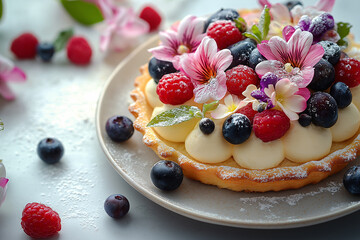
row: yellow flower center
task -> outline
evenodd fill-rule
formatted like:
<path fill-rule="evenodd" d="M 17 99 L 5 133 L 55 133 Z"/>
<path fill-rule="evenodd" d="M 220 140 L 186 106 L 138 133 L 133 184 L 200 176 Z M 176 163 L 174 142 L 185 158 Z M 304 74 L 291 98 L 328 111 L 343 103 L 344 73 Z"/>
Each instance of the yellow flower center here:
<path fill-rule="evenodd" d="M 228 112 L 234 112 L 236 110 L 237 106 L 237 104 L 236 106 L 233 102 L 231 105 L 227 106 L 228 110 Z"/>
<path fill-rule="evenodd" d="M 178 54 L 183 55 L 181 54 L 188 53 L 190 52 L 190 50 L 187 46 L 183 45 L 179 45 L 178 49 L 177 50 Z"/>
<path fill-rule="evenodd" d="M 292 67 L 291 63 L 286 63 L 284 66 L 285 70 L 289 73 L 291 73 L 293 69 L 293 65 Z"/>

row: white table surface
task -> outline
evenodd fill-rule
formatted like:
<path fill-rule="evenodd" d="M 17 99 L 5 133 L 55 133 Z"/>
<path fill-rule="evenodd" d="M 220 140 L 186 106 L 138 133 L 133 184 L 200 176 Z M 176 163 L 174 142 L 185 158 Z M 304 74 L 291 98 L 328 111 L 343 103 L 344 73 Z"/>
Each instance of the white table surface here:
<path fill-rule="evenodd" d="M 95 130 L 95 112 L 97 100 L 103 85 L 118 63 L 127 56 L 132 49 L 119 53 L 112 53 L 106 56 L 98 50 L 99 33 L 95 27 L 85 27 L 75 23 L 64 11 L 57 0 L 4 0 L 4 16 L 0 23 L 0 54 L 13 58 L 8 49 L 12 39 L 19 34 L 26 31 L 34 32 L 42 41 L 52 41 L 59 31 L 73 26 L 76 33 L 86 36 L 95 50 L 91 65 L 84 67 L 78 67 L 70 64 L 63 53 L 57 55 L 53 62 L 46 64 L 38 60 L 14 61 L 27 73 L 28 79 L 25 84 L 10 84 L 17 96 L 16 101 L 8 102 L 0 99 L 0 118 L 5 122 L 5 131 L 0 132 L 0 156 L 6 167 L 9 181 L 7 198 L 0 210 L 0 240 L 29 239 L 20 226 L 21 212 L 27 202 L 41 202 L 49 205 L 59 213 L 62 219 L 62 229 L 59 235 L 52 239 L 85 239 L 217 239 L 302 239 L 306 238 L 315 239 L 359 239 L 360 229 L 356 226 L 360 220 L 360 211 L 329 222 L 303 228 L 280 230 L 253 230 L 214 225 L 197 221 L 181 216 L 153 203 L 128 185 L 111 166 L 99 145 Z M 216 1 L 204 0 L 192 1 L 158 0 L 153 2 L 163 14 L 166 26 L 190 13 L 200 16 L 214 12 L 221 7 L 248 8 L 257 7 L 256 1 L 232 1 L 228 0 Z M 62 141 L 65 147 L 65 155 L 59 164 L 48 165 L 39 160 L 36 151 L 37 142 L 48 136 L 56 137 Z M 336 20 L 354 23 L 352 32 L 360 38 L 360 3 L 354 1 L 337 1 L 333 13 Z M 131 207 L 128 216 L 116 222 L 103 211 L 103 201 L 112 193 L 121 193 L 129 199 Z M 137 10 L 146 1 L 136 0 L 126 2 Z M 131 113 L 120 113 L 129 117 Z M 315 1 L 303 1 L 310 4 Z"/>

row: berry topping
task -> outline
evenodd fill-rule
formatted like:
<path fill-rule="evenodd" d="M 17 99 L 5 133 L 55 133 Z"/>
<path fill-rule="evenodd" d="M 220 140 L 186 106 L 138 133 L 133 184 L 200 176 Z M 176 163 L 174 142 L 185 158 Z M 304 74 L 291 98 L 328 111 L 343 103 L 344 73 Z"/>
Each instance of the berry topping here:
<path fill-rule="evenodd" d="M 337 104 L 338 108 L 342 109 L 350 105 L 352 101 L 352 94 L 349 87 L 344 83 L 342 82 L 337 82 L 332 86 L 330 90 L 330 94 L 335 100 Z"/>
<path fill-rule="evenodd" d="M 173 66 L 173 65 L 171 62 L 163 61 L 157 59 L 153 57 L 149 62 L 148 66 L 148 70 L 150 75 L 157 84 L 161 78 L 166 74 L 173 73 L 177 71 Z"/>
<path fill-rule="evenodd" d="M 149 24 L 149 31 L 153 31 L 159 28 L 160 25 L 162 20 L 161 16 L 155 8 L 151 6 L 145 6 L 141 11 L 139 15 L 139 17 L 145 21 Z"/>
<path fill-rule="evenodd" d="M 108 135 L 111 139 L 112 140 L 116 142 L 122 142 L 127 140 L 133 135 L 134 131 L 133 123 L 130 119 L 125 116 L 114 116 L 112 117 L 111 117 L 107 120 L 105 128 Z"/>
<path fill-rule="evenodd" d="M 346 190 L 350 193 L 356 195 L 360 195 L 360 166 L 358 165 L 357 165 L 349 168 L 345 173 L 343 179 L 343 183 Z"/>
<path fill-rule="evenodd" d="M 324 59 L 320 59 L 320 60 L 314 67 L 314 75 L 312 80 L 308 87 L 316 91 L 322 91 L 328 89 L 332 84 L 335 80 L 335 70 L 333 66 L 328 61 Z"/>
<path fill-rule="evenodd" d="M 312 118 L 312 121 L 315 125 L 320 126 L 325 128 L 329 128 L 335 124 L 338 118 L 338 109 L 337 104 L 335 100 L 330 94 L 323 92 L 316 92 L 312 94 L 307 103 L 307 110 L 309 114 Z"/>
<path fill-rule="evenodd" d="M 258 85 L 259 83 L 259 79 L 257 75 L 253 69 L 247 66 L 243 65 L 239 65 L 227 71 L 226 72 L 226 80 L 227 90 L 232 94 L 234 94 L 238 96 L 242 96 L 242 93 L 246 90 L 247 86 L 251 84 Z"/>
<path fill-rule="evenodd" d="M 252 105 L 251 103 L 250 103 L 245 106 L 241 108 L 236 112 L 239 113 L 240 113 L 246 116 L 247 116 L 251 123 L 252 125 L 254 117 L 257 112 L 258 111 L 253 110 Z"/>
<path fill-rule="evenodd" d="M 91 59 L 92 54 L 92 50 L 88 42 L 84 37 L 79 37 L 75 36 L 71 38 L 70 39 L 67 45 L 67 55 L 69 60 L 73 63 L 79 65 L 85 65 L 89 63 Z"/>
<path fill-rule="evenodd" d="M 311 116 L 306 113 L 303 113 L 299 115 L 299 117 L 298 121 L 301 126 L 305 127 L 310 125 L 312 121 L 312 120 Z"/>
<path fill-rule="evenodd" d="M 360 83 L 360 63 L 357 59 L 351 58 L 343 58 L 339 60 L 339 61 L 335 66 L 335 81 L 338 82 L 344 82 L 348 87 L 352 88 L 358 86 Z"/>
<path fill-rule="evenodd" d="M 41 140 L 38 144 L 37 149 L 37 153 L 41 160 L 42 160 L 47 163 L 52 164 L 59 162 L 62 157 L 64 153 L 64 148 L 62 144 L 58 139 L 54 138 L 46 138 Z"/>
<path fill-rule="evenodd" d="M 152 167 L 150 176 L 153 183 L 156 187 L 162 190 L 169 191 L 170 191 L 174 190 L 178 188 L 182 182 L 183 178 L 183 173 L 181 167 L 176 163 L 172 161 L 163 160 L 158 162 Z"/>
<path fill-rule="evenodd" d="M 315 41 L 319 41 L 323 35 L 325 33 L 329 30 L 333 29 L 335 25 L 335 23 L 334 19 L 332 15 L 326 12 L 327 13 L 322 13 L 322 14 L 312 19 L 310 27 L 308 31 L 312 33 Z"/>
<path fill-rule="evenodd" d="M 236 27 L 234 22 L 226 20 L 220 20 L 222 21 L 218 21 L 211 23 L 207 30 L 207 35 L 215 40 L 219 49 L 223 49 L 229 46 L 242 40 L 244 38 L 243 37 L 239 29 Z"/>
<path fill-rule="evenodd" d="M 172 74 L 167 74 L 162 77 L 158 83 L 156 91 L 159 97 L 160 101 L 165 104 L 178 105 L 182 104 L 189 100 L 193 97 L 193 91 L 194 87 L 191 81 L 187 76 L 182 73 L 170 73 Z"/>
<path fill-rule="evenodd" d="M 123 217 L 129 212 L 130 206 L 128 199 L 124 196 L 120 194 L 112 194 L 114 195 L 110 195 L 105 201 L 104 204 L 104 208 L 106 212 L 110 217 L 118 219 Z"/>
<path fill-rule="evenodd" d="M 256 65 L 263 61 L 264 61 L 267 59 L 263 56 L 262 56 L 257 48 L 254 48 L 251 53 L 249 57 L 249 59 L 248 63 L 251 68 L 255 69 Z"/>
<path fill-rule="evenodd" d="M 232 57 L 233 55 L 233 60 L 231 64 L 228 69 L 230 69 L 240 64 L 249 66 L 249 60 L 251 52 L 256 48 L 256 45 L 248 41 L 244 40 L 234 44 L 227 48 L 230 50 Z"/>
<path fill-rule="evenodd" d="M 37 55 L 45 62 L 49 62 L 52 58 L 55 52 L 55 48 L 53 44 L 49 43 L 39 43 L 37 46 Z"/>
<path fill-rule="evenodd" d="M 235 9 L 221 9 L 219 10 L 208 18 L 205 24 L 204 32 L 205 31 L 211 23 L 220 20 L 231 20 L 231 21 L 236 19 L 239 18 L 240 15 L 239 14 Z"/>
<path fill-rule="evenodd" d="M 25 207 L 22 213 L 21 225 L 23 229 L 26 234 L 33 238 L 47 238 L 53 236 L 61 230 L 61 220 L 57 212 L 56 212 L 49 207 L 43 204 L 37 203 L 28 203 Z"/>
<path fill-rule="evenodd" d="M 202 118 L 199 123 L 199 127 L 203 134 L 207 135 L 211 134 L 214 130 L 215 129 L 215 125 L 213 121 L 211 119 L 207 118 Z"/>
<path fill-rule="evenodd" d="M 290 119 L 286 116 L 284 112 L 274 109 L 270 109 L 256 114 L 253 121 L 253 127 L 255 135 L 264 142 L 269 142 L 281 138 L 287 132 L 290 127 Z"/>
<path fill-rule="evenodd" d="M 250 121 L 248 117 L 244 115 L 239 113 L 236 113 L 231 115 L 224 121 L 222 131 L 224 137 L 229 143 L 234 144 L 240 144 L 246 141 L 250 136 L 252 128 L 251 125 Z"/>
<path fill-rule="evenodd" d="M 332 65 L 336 65 L 337 63 L 340 59 L 340 48 L 336 43 L 329 41 L 322 41 L 318 43 L 323 47 L 323 48 L 325 52 L 323 56 L 323 58 L 332 64 Z"/>
<path fill-rule="evenodd" d="M 19 59 L 30 59 L 35 58 L 36 54 L 36 48 L 38 44 L 38 39 L 33 34 L 29 33 L 24 33 L 12 40 L 11 46 L 10 48 L 14 55 Z"/>
<path fill-rule="evenodd" d="M 298 5 L 303 6 L 302 2 L 300 1 L 288 1 L 284 4 L 289 10 L 290 12 L 291 10 L 291 9 Z"/>

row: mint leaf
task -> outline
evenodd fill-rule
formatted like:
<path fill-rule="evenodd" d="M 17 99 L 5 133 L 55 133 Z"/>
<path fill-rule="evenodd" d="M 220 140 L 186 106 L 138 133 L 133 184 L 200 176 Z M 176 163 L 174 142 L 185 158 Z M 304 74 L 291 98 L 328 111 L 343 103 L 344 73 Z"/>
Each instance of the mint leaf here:
<path fill-rule="evenodd" d="M 203 110 L 202 111 L 204 115 L 206 115 L 204 114 L 208 111 L 212 111 L 216 109 L 219 104 L 219 101 L 215 101 L 208 104 L 204 104 L 203 106 Z"/>
<path fill-rule="evenodd" d="M 348 42 L 347 38 L 343 38 L 345 39 L 341 39 L 336 43 L 340 46 L 346 48 L 348 46 Z"/>
<path fill-rule="evenodd" d="M 4 130 L 4 124 L 0 118 L 0 131 Z"/>
<path fill-rule="evenodd" d="M 265 4 L 265 6 L 262 12 L 258 25 L 258 27 L 261 32 L 261 37 L 263 41 L 267 36 L 269 31 L 270 22 L 271 18 L 270 16 L 269 9 Z"/>
<path fill-rule="evenodd" d="M 247 29 L 247 24 L 245 20 L 241 17 L 238 18 L 234 20 L 236 26 L 240 31 L 242 33 L 246 31 Z"/>
<path fill-rule="evenodd" d="M 181 106 L 161 113 L 155 116 L 147 125 L 147 127 L 162 127 L 175 125 L 192 119 L 196 117 L 199 117 L 199 112 L 201 113 L 199 108 L 192 106 L 183 105 Z"/>
<path fill-rule="evenodd" d="M 82 24 L 87 25 L 91 25 L 100 22 L 104 20 L 103 16 L 100 10 L 95 4 L 79 0 L 60 0 L 63 6 L 68 13 L 77 21 Z"/>
<path fill-rule="evenodd" d="M 350 30 L 352 26 L 350 23 L 340 22 L 338 22 L 337 25 L 337 31 L 340 37 L 340 39 L 342 39 L 346 37 L 350 32 Z"/>
<path fill-rule="evenodd" d="M 244 35 L 244 36 L 248 38 L 250 38 L 254 40 L 258 43 L 262 42 L 261 41 L 261 39 L 258 39 L 260 38 L 253 33 L 251 32 L 246 32 L 242 34 Z"/>
<path fill-rule="evenodd" d="M 2 18 L 3 12 L 3 5 L 2 0 L 0 0 L 0 20 Z"/>
<path fill-rule="evenodd" d="M 55 51 L 59 51 L 63 49 L 66 45 L 68 41 L 73 35 L 73 29 L 69 29 L 67 30 L 61 31 L 54 42 Z"/>

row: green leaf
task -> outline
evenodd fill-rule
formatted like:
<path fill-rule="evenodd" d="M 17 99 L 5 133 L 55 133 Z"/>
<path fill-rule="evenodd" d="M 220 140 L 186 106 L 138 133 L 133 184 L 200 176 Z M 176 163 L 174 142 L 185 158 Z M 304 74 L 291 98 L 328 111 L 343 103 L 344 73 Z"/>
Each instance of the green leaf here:
<path fill-rule="evenodd" d="M 100 10 L 95 4 L 87 2 L 80 0 L 60 0 L 63 6 L 68 13 L 77 21 L 85 25 L 91 25 L 100 22 L 104 20 L 103 16 Z"/>
<path fill-rule="evenodd" d="M 206 112 L 215 110 L 218 106 L 219 105 L 219 101 L 216 101 L 206 104 L 203 105 L 203 109 L 202 111 L 205 116 L 205 114 Z"/>
<path fill-rule="evenodd" d="M 342 39 L 346 37 L 350 32 L 350 30 L 352 26 L 350 23 L 340 22 L 338 22 L 337 25 L 337 31 L 340 37 L 340 39 Z"/>
<path fill-rule="evenodd" d="M 68 41 L 73 35 L 73 29 L 69 29 L 67 30 L 61 31 L 57 37 L 54 42 L 55 51 L 59 51 L 63 49 L 66 45 Z"/>
<path fill-rule="evenodd" d="M 0 0 L 0 20 L 2 18 L 3 12 L 3 5 L 2 0 Z"/>
<path fill-rule="evenodd" d="M 247 24 L 245 20 L 241 17 L 238 18 L 234 20 L 236 26 L 240 31 L 242 33 L 246 31 L 247 29 Z"/>
<path fill-rule="evenodd" d="M 343 38 L 345 39 L 341 39 L 336 43 L 340 46 L 346 48 L 348 46 L 348 42 L 347 38 Z"/>
<path fill-rule="evenodd" d="M 4 130 L 4 124 L 0 118 L 0 131 Z"/>
<path fill-rule="evenodd" d="M 246 32 L 242 34 L 244 35 L 244 36 L 248 38 L 250 38 L 254 40 L 258 43 L 262 42 L 261 41 L 261 39 L 257 38 L 259 37 L 254 34 L 255 33 L 250 32 Z"/>
<path fill-rule="evenodd" d="M 270 16 L 269 9 L 267 6 L 265 6 L 262 12 L 258 25 L 258 27 L 261 32 L 261 40 L 264 40 L 266 38 L 269 31 L 270 22 L 271 18 Z"/>
<path fill-rule="evenodd" d="M 198 115 L 199 111 L 201 113 L 199 108 L 192 106 L 183 105 L 181 106 L 161 113 L 155 116 L 147 125 L 147 127 L 162 127 L 175 125 L 192 119 L 199 116 Z"/>
<path fill-rule="evenodd" d="M 262 38 L 262 34 L 257 25 L 253 25 L 251 28 L 252 33 L 257 36 L 258 40 L 259 38 L 261 42 Z"/>

